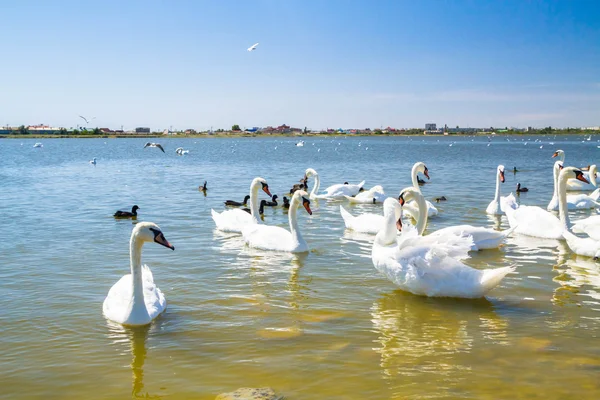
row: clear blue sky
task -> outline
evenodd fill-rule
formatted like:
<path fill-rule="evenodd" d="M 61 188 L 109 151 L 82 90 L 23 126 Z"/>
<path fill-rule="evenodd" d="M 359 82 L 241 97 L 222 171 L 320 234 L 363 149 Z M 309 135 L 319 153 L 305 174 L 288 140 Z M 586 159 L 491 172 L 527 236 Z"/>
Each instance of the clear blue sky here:
<path fill-rule="evenodd" d="M 308 128 L 422 127 L 427 121 L 452 126 L 600 126 L 600 0 L 542 1 L 347 0 L 171 1 L 20 1 L 1 1 L 0 126 L 41 123 L 70 127 L 82 122 L 77 115 L 96 116 L 93 126 L 116 128 L 149 125 L 152 129 L 230 127 L 234 122 L 243 127 L 285 124 Z M 257 50 L 250 53 L 245 49 L 259 41 Z"/>

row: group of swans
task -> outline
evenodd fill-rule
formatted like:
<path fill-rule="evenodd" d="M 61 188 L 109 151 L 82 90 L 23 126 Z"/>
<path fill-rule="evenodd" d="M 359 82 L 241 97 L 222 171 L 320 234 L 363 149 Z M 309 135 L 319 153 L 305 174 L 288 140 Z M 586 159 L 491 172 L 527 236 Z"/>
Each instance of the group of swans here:
<path fill-rule="evenodd" d="M 340 212 L 345 224 L 346 228 L 351 229 L 357 232 L 375 234 L 380 230 L 384 220 L 381 214 L 366 213 L 354 216 L 340 205 Z M 386 197 L 381 186 L 376 186 L 369 190 L 358 194 L 354 198 L 346 196 L 351 203 L 373 203 L 383 202 Z M 418 182 L 418 174 L 422 173 L 430 180 L 429 171 L 424 162 L 418 162 L 413 165 L 411 172 L 411 176 L 413 187 L 421 194 Z M 414 200 L 404 206 L 404 212 L 408 215 L 416 220 L 419 218 L 419 210 Z M 425 199 L 426 208 L 428 217 L 432 217 L 438 215 L 438 209 L 430 202 Z M 361 198 L 370 199 L 362 202 Z M 363 197 L 366 192 L 370 194 Z"/>
<path fill-rule="evenodd" d="M 597 169 L 596 165 L 591 165 L 588 171 L 584 172 L 584 176 L 589 183 L 585 183 L 574 179 L 569 179 L 566 186 L 566 191 L 584 191 L 593 190 L 597 187 L 596 178 Z M 563 165 L 565 161 L 565 152 L 560 149 L 554 152 L 552 156 L 554 158 L 556 157 Z"/>
<path fill-rule="evenodd" d="M 417 229 L 404 230 L 401 236 L 397 237 L 397 230 L 402 228 L 402 202 L 392 198 L 384 200 L 384 223 L 382 228 L 377 234 L 373 243 L 371 256 L 374 267 L 402 289 L 418 295 L 442 297 L 453 297 L 474 298 L 481 297 L 498 285 L 507 274 L 514 271 L 514 267 L 504 267 L 495 269 L 479 270 L 470 267 L 459 261 L 467 257 L 473 243 L 471 236 L 442 236 L 435 238 L 420 235 Z M 409 193 L 417 199 L 422 196 L 411 187 L 401 193 L 400 201 L 405 193 Z M 422 218 L 427 217 L 423 209 Z"/>

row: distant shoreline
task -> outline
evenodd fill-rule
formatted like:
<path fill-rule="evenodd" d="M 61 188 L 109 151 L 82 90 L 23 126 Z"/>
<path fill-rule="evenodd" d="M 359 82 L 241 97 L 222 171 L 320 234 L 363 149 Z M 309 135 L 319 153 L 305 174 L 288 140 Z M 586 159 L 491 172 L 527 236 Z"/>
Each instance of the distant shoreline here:
<path fill-rule="evenodd" d="M 200 134 L 180 134 L 176 135 L 152 134 L 147 134 L 139 135 L 131 134 L 109 135 L 105 134 L 99 135 L 61 135 L 45 134 L 5 135 L 0 135 L 0 139 L 102 139 L 141 138 L 163 138 L 167 139 L 180 138 L 207 139 L 230 138 L 275 138 L 279 137 L 303 139 L 313 137 L 408 137 L 429 137 L 448 138 L 464 136 L 488 136 L 521 135 L 599 135 L 600 131 L 585 130 L 575 131 L 554 130 L 551 132 L 544 132 L 536 131 L 530 132 L 512 131 L 497 133 L 484 132 L 466 133 L 453 133 L 448 135 L 436 134 L 410 133 L 399 133 L 367 134 L 363 133 L 355 134 L 333 133 L 285 134 L 265 134 L 231 133 L 227 132 L 221 133 L 213 133 L 212 135 Z"/>

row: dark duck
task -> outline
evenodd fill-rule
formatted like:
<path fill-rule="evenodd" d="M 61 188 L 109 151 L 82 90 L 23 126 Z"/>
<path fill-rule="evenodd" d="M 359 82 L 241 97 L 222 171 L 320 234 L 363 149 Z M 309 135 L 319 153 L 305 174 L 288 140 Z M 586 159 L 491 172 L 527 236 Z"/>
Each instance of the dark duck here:
<path fill-rule="evenodd" d="M 250 196 L 248 195 L 246 195 L 243 200 L 243 202 L 239 202 L 232 200 L 227 200 L 223 203 L 227 206 L 231 206 L 236 207 L 245 206 L 249 200 Z"/>
<path fill-rule="evenodd" d="M 134 205 L 131 210 L 131 212 L 119 210 L 115 212 L 113 216 L 116 218 L 136 218 L 137 216 L 137 210 L 140 208 L 136 205 Z"/>

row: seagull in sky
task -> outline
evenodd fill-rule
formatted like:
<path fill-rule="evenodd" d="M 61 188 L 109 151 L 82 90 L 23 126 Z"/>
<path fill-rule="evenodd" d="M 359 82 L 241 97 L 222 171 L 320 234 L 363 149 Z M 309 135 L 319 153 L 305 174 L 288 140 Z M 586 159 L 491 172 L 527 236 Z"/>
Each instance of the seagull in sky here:
<path fill-rule="evenodd" d="M 79 117 L 83 119 L 86 123 L 87 124 L 91 121 L 95 119 L 96 118 L 95 116 L 89 119 L 86 118 L 86 117 L 79 115 Z"/>
<path fill-rule="evenodd" d="M 163 153 L 165 152 L 164 148 L 158 143 L 147 142 L 144 147 L 144 148 L 149 147 L 157 147 L 161 149 Z"/>
<path fill-rule="evenodd" d="M 255 43 L 255 44 L 248 48 L 248 49 L 246 50 L 250 52 L 255 50 L 259 44 L 260 43 Z"/>

